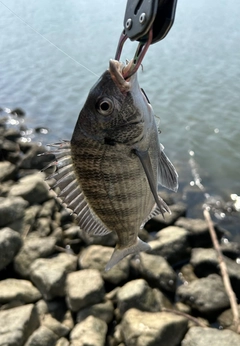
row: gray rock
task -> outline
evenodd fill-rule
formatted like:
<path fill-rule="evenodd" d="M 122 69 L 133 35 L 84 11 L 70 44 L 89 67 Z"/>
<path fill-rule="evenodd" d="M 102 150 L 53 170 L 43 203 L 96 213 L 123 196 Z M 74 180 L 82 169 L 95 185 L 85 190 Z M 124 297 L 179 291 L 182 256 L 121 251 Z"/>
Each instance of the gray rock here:
<path fill-rule="evenodd" d="M 25 200 L 20 197 L 14 197 L 2 198 L 1 196 L 0 201 L 0 216 L 1 214 L 0 223 L 0 227 L 6 226 L 7 225 L 11 223 L 15 220 L 20 219 L 24 217 L 25 209 L 28 205 L 28 204 Z"/>
<path fill-rule="evenodd" d="M 206 278 L 199 279 L 191 282 L 187 285 L 183 285 L 177 288 L 177 293 L 180 301 L 186 304 L 204 314 L 208 315 L 215 314 L 229 307 L 229 300 L 224 288 L 223 283 L 221 277 L 216 274 L 212 274 Z"/>
<path fill-rule="evenodd" d="M 29 149 L 22 158 L 20 164 L 19 163 L 20 168 L 27 169 L 35 169 L 40 170 L 46 166 L 46 163 L 44 157 L 40 157 L 37 155 L 42 153 L 47 150 L 43 147 L 37 145 L 37 143 L 32 143 L 30 148 Z"/>
<path fill-rule="evenodd" d="M 116 285 L 128 278 L 130 266 L 129 265 L 129 258 L 125 258 L 121 261 L 109 271 L 105 272 L 105 267 L 111 256 L 113 252 L 113 248 L 108 247 L 99 245 L 92 245 L 87 248 L 80 254 L 79 259 L 79 264 L 80 268 L 85 269 L 95 269 L 99 270 L 102 275 L 103 279 L 115 285 Z"/>
<path fill-rule="evenodd" d="M 13 164 L 7 161 L 2 161 L 4 162 L 0 162 L 0 182 L 3 182 L 10 179 L 14 178 L 14 177 L 16 170 L 16 166 Z"/>
<path fill-rule="evenodd" d="M 142 312 L 135 309 L 131 309 L 126 312 L 121 323 L 122 327 L 122 331 L 124 338 L 125 344 L 129 346 L 160 346 L 178 346 L 187 330 L 188 323 L 187 319 L 181 316 L 176 315 L 172 313 L 162 312 L 153 313 L 149 312 Z"/>
<path fill-rule="evenodd" d="M 185 337 L 181 344 L 183 346 L 204 346 L 208 345 L 215 346 L 236 346 L 240 345 L 240 335 L 233 332 L 234 331 L 226 330 L 219 330 L 212 328 L 192 327 L 188 332 Z"/>
<path fill-rule="evenodd" d="M 39 215 L 40 219 L 42 216 L 43 218 L 52 217 L 54 213 L 54 212 L 56 209 L 56 201 L 55 199 L 51 199 L 49 200 L 44 203 L 43 203 L 40 213 L 39 211 Z"/>
<path fill-rule="evenodd" d="M 76 324 L 74 328 L 70 334 L 71 346 L 84 346 L 88 345 L 95 346 L 104 346 L 105 344 L 106 335 L 107 331 L 107 324 L 103 321 L 93 316 L 90 316 L 83 321 L 83 322 Z"/>
<path fill-rule="evenodd" d="M 67 339 L 62 337 L 63 338 L 60 338 L 57 342 L 55 346 L 69 346 L 70 345 L 68 340 Z"/>
<path fill-rule="evenodd" d="M 178 274 L 179 279 L 185 284 L 189 284 L 188 283 L 198 279 L 199 278 L 195 275 L 193 266 L 189 263 L 181 267 L 181 269 Z"/>
<path fill-rule="evenodd" d="M 42 237 L 46 237 L 50 235 L 51 231 L 51 219 L 50 217 L 46 218 L 40 217 L 42 218 L 38 218 L 36 222 L 35 227 L 39 236 Z"/>
<path fill-rule="evenodd" d="M 220 270 L 219 265 L 217 254 L 215 250 L 210 248 L 210 249 L 197 248 L 192 251 L 191 261 L 190 261 L 194 268 L 194 270 L 197 276 L 200 277 L 206 276 L 213 273 L 216 273 L 220 274 Z M 236 294 L 240 300 L 240 265 L 225 256 L 223 256 L 224 261 L 226 264 L 229 276 L 231 281 L 232 287 Z"/>
<path fill-rule="evenodd" d="M 117 241 L 117 236 L 116 232 L 112 232 L 106 235 L 102 236 L 90 236 L 86 234 L 87 233 L 82 230 L 80 230 L 79 235 L 82 240 L 88 245 L 100 245 L 114 247 Z"/>
<path fill-rule="evenodd" d="M 232 309 L 227 309 L 229 310 L 225 310 L 217 319 L 219 323 L 224 329 L 227 328 L 232 328 L 233 324 L 233 318 Z M 238 307 L 239 317 L 240 315 L 240 305 L 239 303 Z"/>
<path fill-rule="evenodd" d="M 8 264 L 12 262 L 15 256 L 18 252 L 20 249 L 22 245 L 22 241 L 20 235 L 16 232 L 11 229 L 6 227 L 0 230 L 0 270 L 1 270 L 7 266 Z"/>
<path fill-rule="evenodd" d="M 56 298 L 58 299 L 49 301 L 41 299 L 35 304 L 40 320 L 43 321 L 46 315 L 50 314 L 53 318 L 59 321 L 63 324 L 66 324 L 67 327 L 72 325 L 67 320 L 68 312 L 66 304 L 64 299 L 62 299 Z M 65 319 L 65 315 L 66 317 L 66 322 Z"/>
<path fill-rule="evenodd" d="M 97 304 L 103 301 L 105 292 L 103 279 L 102 279 L 101 275 L 97 270 L 93 269 L 85 269 L 87 270 L 82 270 L 68 274 L 66 282 L 66 300 L 69 307 L 71 311 L 76 312 L 81 309 L 85 307 L 90 305 Z"/>
<path fill-rule="evenodd" d="M 164 291 L 175 292 L 176 288 L 177 275 L 172 268 L 164 258 L 160 256 L 145 253 L 140 253 L 140 262 L 139 269 L 143 278 L 148 281 L 150 285 L 164 290 Z"/>
<path fill-rule="evenodd" d="M 76 270 L 77 260 L 75 256 L 65 253 L 61 253 L 53 257 L 45 259 L 41 258 L 34 261 L 30 268 L 30 277 L 32 281 L 36 286 L 42 294 L 45 299 L 50 300 L 56 297 L 61 297 L 65 295 L 65 283 L 67 274 Z"/>
<path fill-rule="evenodd" d="M 39 205 L 34 205 L 27 208 L 25 210 L 25 214 L 23 219 L 22 230 L 19 230 L 19 233 L 21 233 L 21 235 L 25 235 L 29 233 L 29 230 L 30 232 L 35 224 L 36 220 L 36 219 L 41 208 L 41 206 Z M 13 227 L 15 226 L 11 226 Z M 12 228 L 14 229 L 16 228 Z"/>
<path fill-rule="evenodd" d="M 77 323 L 81 322 L 89 316 L 91 315 L 100 319 L 104 321 L 108 324 L 112 321 L 114 313 L 114 308 L 113 304 L 110 300 L 106 300 L 106 301 L 101 303 L 86 307 L 82 309 L 77 313 L 77 318 L 76 316 Z"/>
<path fill-rule="evenodd" d="M 38 172 L 37 174 L 33 174 L 22 178 L 20 179 L 18 184 L 14 185 L 11 189 L 9 193 L 10 196 L 20 196 L 26 200 L 31 204 L 40 204 L 44 202 L 50 198 L 49 190 L 47 185 L 44 181 L 44 175 L 40 175 Z"/>
<path fill-rule="evenodd" d="M 59 337 L 53 331 L 42 325 L 36 330 L 33 333 L 29 338 L 25 345 L 23 346 L 55 346 L 56 343 Z"/>
<path fill-rule="evenodd" d="M 54 237 L 41 238 L 37 237 L 26 237 L 24 244 L 14 260 L 14 268 L 17 273 L 24 278 L 28 278 L 30 273 L 30 267 L 34 260 L 47 257 L 54 253 L 55 250 L 56 240 Z"/>
<path fill-rule="evenodd" d="M 128 309 L 135 308 L 144 311 L 157 311 L 160 309 L 153 291 L 145 280 L 141 279 L 130 281 L 118 290 L 117 295 L 117 306 L 121 317 Z"/>
<path fill-rule="evenodd" d="M 0 303 L 3 304 L 7 303 L 14 300 L 20 301 L 24 303 L 31 303 L 35 302 L 41 298 L 41 293 L 33 286 L 31 282 L 26 280 L 12 279 L 7 279 L 0 281 Z"/>
<path fill-rule="evenodd" d="M 33 304 L 29 304 L 22 306 L 18 307 L 4 311 L 0 311 L 0 345 L 15 346 L 20 346 L 24 345 L 24 344 L 27 339 L 34 331 L 39 325 L 39 321 L 38 316 Z"/>
<path fill-rule="evenodd" d="M 152 249 L 148 252 L 151 254 L 158 255 L 163 257 L 171 264 L 173 264 L 188 258 L 190 255 L 190 246 L 188 240 L 188 231 L 182 228 L 174 226 L 170 226 L 163 229 L 156 234 L 157 239 L 150 242 L 149 243 Z"/>
<path fill-rule="evenodd" d="M 58 337 L 62 337 L 67 335 L 70 331 L 70 329 L 65 325 L 61 323 L 50 315 L 51 314 L 47 314 L 46 316 L 45 314 L 43 321 L 42 320 L 42 325 L 46 327 L 56 334 Z"/>
<path fill-rule="evenodd" d="M 232 258 L 230 259 L 237 260 L 235 259 L 240 258 L 240 243 L 238 242 L 230 242 L 228 241 L 221 244 L 221 250 L 223 254 L 227 257 Z"/>

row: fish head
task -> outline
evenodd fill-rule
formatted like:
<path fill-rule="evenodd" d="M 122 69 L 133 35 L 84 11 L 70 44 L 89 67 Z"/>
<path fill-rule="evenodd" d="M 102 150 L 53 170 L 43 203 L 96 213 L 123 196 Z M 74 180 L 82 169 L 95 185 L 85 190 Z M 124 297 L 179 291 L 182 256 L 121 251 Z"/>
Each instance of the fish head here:
<path fill-rule="evenodd" d="M 115 60 L 110 60 L 109 69 L 103 73 L 101 77 L 91 89 L 84 106 L 80 113 L 73 135 L 72 140 L 80 139 L 80 135 L 104 143 L 122 143 L 131 145 L 142 139 L 147 132 L 153 120 L 153 113 L 152 108 L 146 96 L 140 88 L 137 79 L 137 72 L 128 78 L 127 76 L 134 62 L 130 61 L 127 65 Z"/>

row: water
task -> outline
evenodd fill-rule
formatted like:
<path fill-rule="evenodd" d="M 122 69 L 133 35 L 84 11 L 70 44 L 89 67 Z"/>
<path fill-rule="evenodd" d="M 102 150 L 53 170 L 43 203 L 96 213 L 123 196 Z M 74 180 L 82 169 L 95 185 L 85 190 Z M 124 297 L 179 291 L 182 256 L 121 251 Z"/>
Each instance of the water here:
<path fill-rule="evenodd" d="M 167 153 L 178 169 L 180 176 L 180 191 L 191 191 L 192 171 L 189 163 L 190 153 L 194 153 L 194 162 L 206 192 L 213 196 L 221 196 L 224 201 L 229 201 L 232 193 L 240 195 L 239 171 L 240 153 L 239 119 L 240 107 L 239 97 L 240 91 L 240 30 L 239 23 L 240 3 L 236 0 L 229 1 L 225 0 L 214 1 L 201 0 L 197 1 L 179 0 L 174 26 L 164 40 L 152 46 L 144 60 L 144 70 L 139 75 L 140 82 L 150 99 L 156 114 L 161 118 L 161 131 L 160 140 L 164 144 Z M 82 0 L 47 0 L 30 1 L 5 0 L 0 2 L 1 19 L 0 24 L 0 107 L 22 107 L 27 113 L 28 126 L 46 126 L 51 130 L 46 142 L 70 138 L 79 112 L 92 85 L 107 67 L 109 59 L 114 57 L 118 39 L 123 26 L 122 22 L 125 10 L 126 0 L 95 0 L 94 3 Z M 136 48 L 136 43 L 129 41 L 125 46 L 122 56 L 122 60 L 132 57 Z M 236 222 L 230 217 L 230 224 L 234 225 L 235 235 L 239 234 Z M 65 51 L 72 59 L 60 52 Z M 46 40 L 51 41 L 59 50 Z M 6 6 L 10 8 L 16 15 L 11 12 Z"/>

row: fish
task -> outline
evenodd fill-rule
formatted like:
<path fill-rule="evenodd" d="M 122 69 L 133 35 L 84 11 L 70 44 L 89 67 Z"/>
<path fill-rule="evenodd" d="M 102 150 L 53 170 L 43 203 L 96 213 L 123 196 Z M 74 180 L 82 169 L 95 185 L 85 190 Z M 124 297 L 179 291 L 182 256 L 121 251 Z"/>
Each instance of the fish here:
<path fill-rule="evenodd" d="M 77 120 L 70 142 L 66 140 L 53 144 L 54 150 L 49 152 L 55 155 L 55 161 L 50 163 L 47 168 L 54 164 L 57 170 L 47 178 L 56 180 L 53 188 L 58 187 L 60 191 L 58 197 L 72 210 L 81 229 L 89 235 L 102 236 L 115 231 L 118 239 L 112 255 L 104 270 L 109 270 L 128 255 L 150 250 L 150 246 L 138 237 L 139 230 L 144 227 L 145 223 L 154 216 L 170 211 L 168 206 L 158 194 L 158 184 L 174 191 L 178 189 L 178 175 L 174 166 L 165 154 L 163 145 L 159 143 L 158 131 L 152 106 L 144 91 L 140 88 L 137 77 L 137 72 L 127 77 L 133 65 L 133 61 L 124 63 L 111 59 L 108 68 L 91 89 Z"/>

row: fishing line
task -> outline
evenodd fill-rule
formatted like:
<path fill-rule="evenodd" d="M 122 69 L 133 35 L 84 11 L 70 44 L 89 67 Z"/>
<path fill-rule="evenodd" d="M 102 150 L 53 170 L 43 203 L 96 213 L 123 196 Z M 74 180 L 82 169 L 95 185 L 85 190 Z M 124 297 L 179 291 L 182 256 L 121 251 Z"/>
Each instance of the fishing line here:
<path fill-rule="evenodd" d="M 0 0 L 0 3 L 6 8 L 16 17 L 23 23 L 28 27 L 34 32 L 46 41 L 53 46 L 59 51 L 66 56 L 79 65 L 97 77 L 100 77 L 88 68 L 76 60 L 65 52 L 59 47 L 52 42 L 39 32 L 35 29 L 29 24 L 19 16 L 5 4 Z"/>

